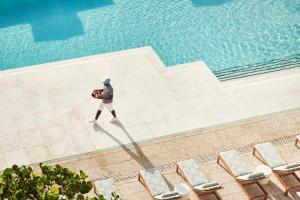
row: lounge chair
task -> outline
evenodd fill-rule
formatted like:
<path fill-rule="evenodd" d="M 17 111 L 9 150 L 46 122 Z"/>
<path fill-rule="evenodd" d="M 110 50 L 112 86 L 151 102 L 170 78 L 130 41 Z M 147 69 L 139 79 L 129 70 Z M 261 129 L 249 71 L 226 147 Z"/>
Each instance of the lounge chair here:
<path fill-rule="evenodd" d="M 300 170 L 300 163 L 296 163 L 290 164 L 287 163 L 273 146 L 271 143 L 267 142 L 267 143 L 258 144 L 254 146 L 253 151 L 253 155 L 255 156 L 265 164 L 269 166 L 272 170 L 274 174 L 279 180 L 283 186 L 285 190 L 285 193 L 287 196 L 290 191 L 300 190 L 300 179 L 296 174 L 295 171 Z M 293 175 L 297 180 L 299 184 L 299 185 L 295 186 L 288 186 L 288 185 L 283 179 L 284 176 L 288 176 L 289 175 Z"/>
<path fill-rule="evenodd" d="M 159 170 L 155 168 L 151 169 L 144 169 L 140 171 L 138 180 L 143 184 L 148 191 L 152 197 L 153 199 L 164 200 L 178 198 L 180 197 L 180 194 L 178 192 L 174 191 L 170 191 L 169 188 L 166 183 Z"/>
<path fill-rule="evenodd" d="M 113 179 L 104 179 L 106 180 L 95 181 L 94 184 L 94 193 L 98 195 L 103 195 L 105 199 L 109 200 L 112 199 L 113 199 L 112 194 L 113 193 L 119 194 L 118 193 L 120 192 L 118 192 L 115 184 Z"/>
<path fill-rule="evenodd" d="M 217 182 L 209 182 L 205 175 L 202 172 L 199 166 L 195 160 L 191 159 L 192 160 L 188 160 L 182 161 L 177 163 L 176 168 L 176 172 L 183 176 L 183 177 L 188 183 L 193 190 L 197 193 L 204 195 L 214 194 L 215 197 L 219 200 L 221 200 L 221 198 L 217 191 L 218 190 L 222 188 L 220 184 Z"/>
<path fill-rule="evenodd" d="M 298 146 L 298 143 L 300 143 L 300 135 L 297 135 L 296 138 L 295 142 L 295 146 Z"/>
<path fill-rule="evenodd" d="M 229 150 L 231 151 L 221 152 L 217 157 L 217 163 L 225 169 L 229 174 L 235 178 L 236 182 L 237 182 L 248 197 L 250 199 L 266 199 L 268 198 L 268 194 L 259 182 L 261 180 L 265 178 L 264 174 L 262 173 L 253 173 L 247 166 L 244 160 L 239 153 L 235 150 Z M 246 189 L 246 185 L 247 186 L 255 184 L 260 188 L 260 190 L 264 193 L 256 196 L 250 196 Z"/>

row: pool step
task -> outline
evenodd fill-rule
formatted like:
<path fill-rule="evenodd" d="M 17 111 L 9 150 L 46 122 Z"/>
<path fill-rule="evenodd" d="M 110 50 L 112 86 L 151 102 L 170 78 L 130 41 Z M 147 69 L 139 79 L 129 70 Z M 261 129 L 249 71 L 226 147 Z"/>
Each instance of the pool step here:
<path fill-rule="evenodd" d="M 220 81 L 224 81 L 229 80 L 255 75 L 271 72 L 298 67 L 300 67 L 300 54 L 296 54 L 292 56 L 291 56 L 281 59 L 276 59 L 266 62 L 253 64 L 251 65 L 247 65 L 234 67 L 230 69 L 226 69 L 217 71 L 214 71 L 214 73 Z"/>

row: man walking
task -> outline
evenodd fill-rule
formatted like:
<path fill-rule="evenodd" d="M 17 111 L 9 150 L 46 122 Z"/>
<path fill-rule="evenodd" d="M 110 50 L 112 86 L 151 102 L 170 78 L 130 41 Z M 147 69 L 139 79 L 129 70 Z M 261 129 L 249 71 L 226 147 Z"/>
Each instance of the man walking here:
<path fill-rule="evenodd" d="M 108 78 L 103 82 L 104 86 L 103 89 L 99 90 L 103 93 L 100 93 L 99 98 L 102 99 L 102 100 L 99 107 L 95 117 L 96 118 L 90 121 L 92 123 L 96 123 L 103 109 L 105 108 L 109 111 L 110 111 L 113 116 L 113 120 L 112 118 L 111 122 L 114 122 L 118 120 L 117 116 L 112 104 L 113 102 L 113 88 L 110 83 L 110 79 Z"/>

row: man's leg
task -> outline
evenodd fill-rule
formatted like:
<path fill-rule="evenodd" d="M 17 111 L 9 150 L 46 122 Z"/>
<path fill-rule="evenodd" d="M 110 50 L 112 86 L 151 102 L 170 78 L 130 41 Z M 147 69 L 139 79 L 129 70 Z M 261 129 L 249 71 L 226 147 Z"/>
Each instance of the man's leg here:
<path fill-rule="evenodd" d="M 115 111 L 116 110 L 112 110 L 111 112 L 114 118 L 116 118 L 117 117 Z"/>
<path fill-rule="evenodd" d="M 98 119 L 104 107 L 104 106 L 103 102 L 101 102 L 96 114 L 95 118 L 94 119 L 94 120 L 89 121 L 92 123 L 96 123 L 96 122 Z"/>
<path fill-rule="evenodd" d="M 98 110 L 96 114 L 95 119 L 97 121 L 101 113 L 101 110 Z"/>
<path fill-rule="evenodd" d="M 115 120 L 118 120 L 116 114 L 116 113 L 113 107 L 112 103 L 110 103 L 106 105 L 108 110 L 110 111 L 113 116 L 113 120 L 112 118 L 111 122 L 117 121 Z"/>

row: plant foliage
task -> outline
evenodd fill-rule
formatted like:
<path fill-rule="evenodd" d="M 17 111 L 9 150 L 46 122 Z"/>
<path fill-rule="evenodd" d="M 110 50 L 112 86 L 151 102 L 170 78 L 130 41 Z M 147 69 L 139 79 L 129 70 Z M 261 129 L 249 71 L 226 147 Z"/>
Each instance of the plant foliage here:
<path fill-rule="evenodd" d="M 0 200 L 105 200 L 103 196 L 95 197 L 88 197 L 84 195 L 89 193 L 93 187 L 92 182 L 88 180 L 88 176 L 82 171 L 78 173 L 67 168 L 65 168 L 59 165 L 51 166 L 40 163 L 40 172 L 33 171 L 31 167 L 13 165 L 12 168 L 8 168 L 4 170 L 0 176 Z M 115 198 L 111 200 L 120 200 L 121 198 L 116 194 L 112 194 L 113 198 Z"/>

